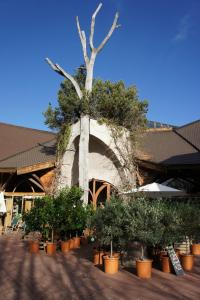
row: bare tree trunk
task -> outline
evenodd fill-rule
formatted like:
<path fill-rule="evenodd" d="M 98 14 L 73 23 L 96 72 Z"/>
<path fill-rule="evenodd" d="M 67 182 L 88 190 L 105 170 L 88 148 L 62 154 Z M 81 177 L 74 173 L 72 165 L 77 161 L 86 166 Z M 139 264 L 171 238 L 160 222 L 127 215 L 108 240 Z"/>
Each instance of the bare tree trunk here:
<path fill-rule="evenodd" d="M 89 179 L 89 175 L 88 173 L 89 167 L 89 129 L 90 125 L 89 116 L 87 115 L 82 115 L 80 121 L 80 132 L 79 151 L 79 185 L 83 190 L 83 200 L 86 205 L 88 201 Z"/>
<path fill-rule="evenodd" d="M 95 60 L 97 55 L 103 48 L 111 36 L 115 29 L 119 27 L 117 23 L 119 15 L 116 12 L 115 17 L 111 27 L 108 33 L 101 43 L 96 49 L 94 46 L 93 39 L 94 35 L 95 19 L 97 14 L 101 8 L 102 4 L 101 2 L 95 11 L 92 16 L 91 23 L 91 27 L 90 31 L 89 42 L 91 53 L 90 58 L 88 57 L 87 50 L 87 44 L 85 32 L 81 29 L 78 17 L 76 19 L 77 27 L 82 47 L 84 60 L 85 62 L 87 72 L 86 77 L 85 86 L 86 96 L 89 96 L 92 90 L 93 78 L 93 72 Z M 89 180 L 89 145 L 90 123 L 89 116 L 82 114 L 80 120 L 80 131 L 79 154 L 79 186 L 84 190 L 83 200 L 86 205 L 88 202 Z M 52 68 L 52 69 L 72 82 L 79 98 L 82 99 L 83 93 L 75 79 L 57 64 L 53 64 L 50 59 L 46 58 L 47 62 Z"/>

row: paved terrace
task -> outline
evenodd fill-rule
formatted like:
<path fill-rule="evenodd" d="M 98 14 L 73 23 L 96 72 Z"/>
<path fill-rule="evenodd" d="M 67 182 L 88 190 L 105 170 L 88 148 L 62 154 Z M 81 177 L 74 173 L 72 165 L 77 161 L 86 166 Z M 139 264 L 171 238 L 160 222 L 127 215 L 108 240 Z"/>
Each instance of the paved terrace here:
<path fill-rule="evenodd" d="M 20 240 L 16 235 L 8 237 L 0 237 L 0 299 L 5 300 L 58 300 L 80 300 L 78 299 L 88 300 L 92 299 L 99 300 L 121 300 L 125 299 L 136 300 L 153 300 L 166 299 L 170 300 L 174 299 L 187 300 L 191 299 L 196 300 L 200 299 L 200 258 L 196 258 L 196 263 L 193 272 L 187 274 L 182 277 L 177 277 L 172 274 L 166 274 L 153 268 L 152 278 L 148 280 L 141 280 L 135 274 L 135 269 L 129 270 L 121 270 L 115 275 L 108 275 L 103 272 L 92 264 L 88 257 L 88 247 L 85 246 L 80 249 L 72 251 L 65 256 L 60 253 L 53 257 L 48 257 L 43 251 L 39 255 L 29 254 L 27 247 L 27 242 Z"/>

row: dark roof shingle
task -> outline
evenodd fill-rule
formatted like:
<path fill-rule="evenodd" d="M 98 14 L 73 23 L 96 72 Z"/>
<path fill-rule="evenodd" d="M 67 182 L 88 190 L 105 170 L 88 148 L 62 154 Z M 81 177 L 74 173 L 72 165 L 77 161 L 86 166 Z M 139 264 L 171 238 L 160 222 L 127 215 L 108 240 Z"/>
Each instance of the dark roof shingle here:
<path fill-rule="evenodd" d="M 27 150 L 33 147 L 35 147 L 41 143 L 43 143 L 53 139 L 56 135 L 54 133 L 46 131 L 39 130 L 28 128 L 18 126 L 2 123 L 0 121 L 0 161 L 11 156 L 16 155 L 16 153 L 19 153 Z"/>

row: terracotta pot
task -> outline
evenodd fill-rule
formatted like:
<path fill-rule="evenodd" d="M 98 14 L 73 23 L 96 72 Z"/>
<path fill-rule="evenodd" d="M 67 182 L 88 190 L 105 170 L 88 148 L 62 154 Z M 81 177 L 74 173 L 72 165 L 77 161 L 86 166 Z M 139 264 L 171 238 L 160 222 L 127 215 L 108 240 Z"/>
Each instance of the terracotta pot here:
<path fill-rule="evenodd" d="M 164 256 L 167 256 L 167 251 L 163 250 L 162 249 L 158 255 L 160 260 L 162 260 L 163 255 Z"/>
<path fill-rule="evenodd" d="M 192 244 L 191 247 L 191 251 L 193 255 L 200 255 L 200 244 Z"/>
<path fill-rule="evenodd" d="M 66 254 L 70 249 L 70 245 L 69 241 L 62 241 L 61 244 L 61 250 L 63 254 Z"/>
<path fill-rule="evenodd" d="M 47 251 L 47 254 L 50 255 L 55 255 L 56 251 L 56 243 L 54 243 L 48 242 L 47 245 L 47 249 L 46 247 Z"/>
<path fill-rule="evenodd" d="M 112 274 L 114 274 L 118 272 L 119 264 L 119 258 L 117 257 L 104 256 L 104 269 L 105 273 Z"/>
<path fill-rule="evenodd" d="M 94 265 L 102 265 L 103 263 L 103 258 L 104 252 L 102 251 L 98 251 L 96 250 L 93 255 L 93 261 Z"/>
<path fill-rule="evenodd" d="M 39 241 L 30 241 L 29 244 L 29 252 L 32 253 L 38 254 L 39 252 Z"/>
<path fill-rule="evenodd" d="M 193 267 L 194 263 L 194 255 L 192 254 L 182 254 L 181 257 L 181 262 L 182 266 L 185 271 L 191 271 Z"/>
<path fill-rule="evenodd" d="M 163 255 L 162 258 L 162 271 L 166 273 L 171 273 L 172 271 L 172 266 L 169 256 L 165 255 Z"/>
<path fill-rule="evenodd" d="M 80 248 L 80 244 L 81 238 L 79 237 L 75 237 L 73 238 L 74 242 L 74 248 Z"/>
<path fill-rule="evenodd" d="M 178 258 L 180 258 L 181 254 L 180 249 L 175 249 L 175 252 Z"/>
<path fill-rule="evenodd" d="M 69 249 L 71 249 L 69 250 L 74 249 L 74 239 L 72 237 L 69 241 Z"/>
<path fill-rule="evenodd" d="M 137 276 L 143 279 L 146 279 L 151 278 L 152 266 L 152 264 L 153 260 L 136 260 L 136 266 Z"/>

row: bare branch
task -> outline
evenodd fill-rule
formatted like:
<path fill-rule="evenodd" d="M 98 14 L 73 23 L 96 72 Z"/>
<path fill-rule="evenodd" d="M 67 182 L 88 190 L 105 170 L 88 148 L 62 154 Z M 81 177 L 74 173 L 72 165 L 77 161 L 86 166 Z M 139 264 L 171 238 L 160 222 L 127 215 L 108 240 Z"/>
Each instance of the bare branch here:
<path fill-rule="evenodd" d="M 100 52 L 107 42 L 113 33 L 115 29 L 119 27 L 119 25 L 117 23 L 119 17 L 119 13 L 117 12 L 115 15 L 115 17 L 112 25 L 107 35 L 104 39 L 100 45 L 97 49 L 97 53 Z"/>
<path fill-rule="evenodd" d="M 92 16 L 91 23 L 91 28 L 89 41 L 90 43 L 90 47 L 91 51 L 94 49 L 93 40 L 94 35 L 95 21 L 96 16 L 101 8 L 102 7 L 102 3 L 100 3 L 95 11 Z"/>
<path fill-rule="evenodd" d="M 69 80 L 70 80 L 74 87 L 76 91 L 79 98 L 81 99 L 83 95 L 78 83 L 77 82 L 74 78 L 73 76 L 72 76 L 63 69 L 57 64 L 55 64 L 48 58 L 46 58 L 47 63 L 51 66 L 51 68 L 62 76 Z"/>
<path fill-rule="evenodd" d="M 50 66 L 53 70 L 61 75 L 62 75 L 58 68 L 56 66 L 49 58 L 45 58 L 46 61 Z"/>
<path fill-rule="evenodd" d="M 83 51 L 83 54 L 86 66 L 89 62 L 89 59 L 87 53 L 86 38 L 85 32 L 81 30 L 79 20 L 77 15 L 76 19 L 77 27 L 81 43 Z"/>

